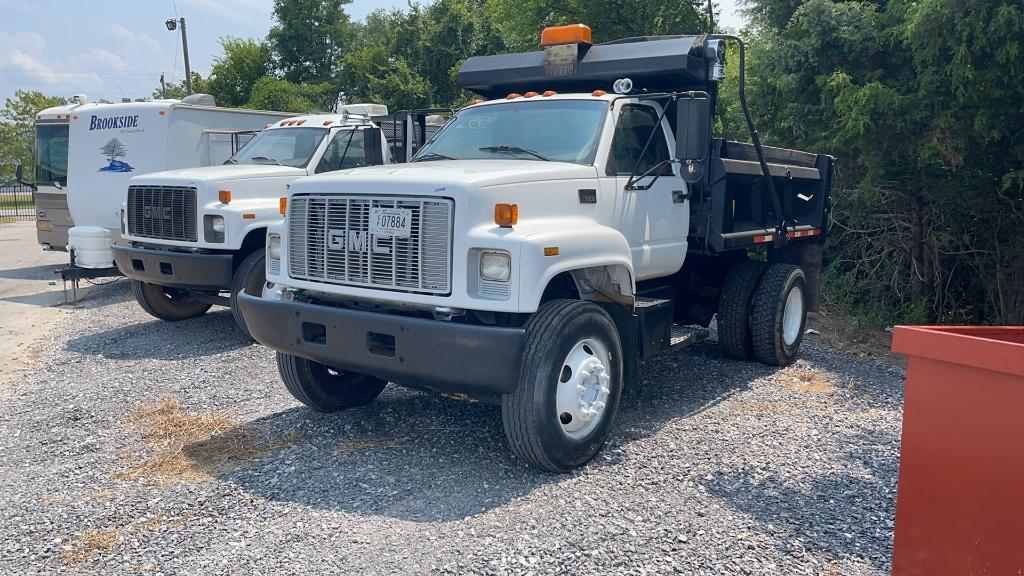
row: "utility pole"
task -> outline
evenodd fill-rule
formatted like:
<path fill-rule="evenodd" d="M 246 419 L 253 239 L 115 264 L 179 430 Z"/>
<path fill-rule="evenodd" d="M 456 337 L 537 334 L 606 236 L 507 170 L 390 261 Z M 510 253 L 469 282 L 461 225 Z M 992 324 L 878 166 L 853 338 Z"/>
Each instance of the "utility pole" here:
<path fill-rule="evenodd" d="M 709 29 L 709 33 L 714 33 L 715 31 L 714 21 L 713 6 L 712 0 L 708 0 L 708 7 Z"/>
<path fill-rule="evenodd" d="M 193 90 L 190 66 L 188 48 L 185 17 L 183 17 L 178 20 L 170 19 L 164 22 L 168 31 L 175 31 L 180 23 L 181 29 L 182 43 L 184 59 L 186 90 L 188 94 L 192 94 Z"/>
<path fill-rule="evenodd" d="M 161 89 L 161 97 L 166 100 L 166 91 L 165 76 L 162 72 L 160 79 Z"/>

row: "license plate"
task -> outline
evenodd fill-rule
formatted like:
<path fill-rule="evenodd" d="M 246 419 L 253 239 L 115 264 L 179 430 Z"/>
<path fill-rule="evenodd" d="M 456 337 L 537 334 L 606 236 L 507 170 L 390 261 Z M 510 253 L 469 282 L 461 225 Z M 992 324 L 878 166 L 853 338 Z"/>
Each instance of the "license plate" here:
<path fill-rule="evenodd" d="M 375 236 L 385 236 L 399 238 L 405 238 L 410 236 L 412 211 L 408 209 L 392 208 L 372 207 L 370 213 L 370 220 L 369 233 Z"/>

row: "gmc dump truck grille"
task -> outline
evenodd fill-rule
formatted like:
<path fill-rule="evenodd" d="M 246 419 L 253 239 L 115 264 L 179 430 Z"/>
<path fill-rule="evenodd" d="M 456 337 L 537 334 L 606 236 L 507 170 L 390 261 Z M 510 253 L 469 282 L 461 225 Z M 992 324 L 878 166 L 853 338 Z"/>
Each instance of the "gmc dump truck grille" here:
<path fill-rule="evenodd" d="M 139 237 L 197 242 L 197 193 L 195 188 L 172 186 L 129 186 L 127 208 L 127 220 L 128 234 Z"/>
<path fill-rule="evenodd" d="M 288 268 L 292 278 L 337 284 L 432 294 L 450 293 L 452 216 L 453 200 L 441 198 L 332 196 L 297 196 L 290 199 L 289 209 Z M 371 208 L 405 209 L 409 211 L 410 223 L 408 237 L 375 236 L 369 233 Z"/>

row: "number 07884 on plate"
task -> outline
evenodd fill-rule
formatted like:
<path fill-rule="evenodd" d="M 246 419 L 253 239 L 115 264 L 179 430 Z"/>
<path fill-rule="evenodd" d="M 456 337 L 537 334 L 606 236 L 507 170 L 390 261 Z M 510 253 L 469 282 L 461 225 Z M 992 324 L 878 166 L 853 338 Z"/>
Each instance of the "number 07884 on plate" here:
<path fill-rule="evenodd" d="M 408 209 L 394 208 L 372 207 L 370 211 L 370 215 L 369 230 L 370 234 L 377 236 L 386 236 L 398 238 L 404 238 L 409 237 L 411 230 L 412 211 Z"/>

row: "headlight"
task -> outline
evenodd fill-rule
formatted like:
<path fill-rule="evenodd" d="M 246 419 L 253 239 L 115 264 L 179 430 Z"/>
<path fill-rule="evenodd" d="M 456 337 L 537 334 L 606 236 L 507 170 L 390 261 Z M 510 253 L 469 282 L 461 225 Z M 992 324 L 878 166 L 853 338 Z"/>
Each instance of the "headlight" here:
<path fill-rule="evenodd" d="M 275 260 L 279 260 L 281 256 L 281 237 L 275 233 L 268 236 L 267 248 L 269 257 Z"/>
<path fill-rule="evenodd" d="M 482 279 L 492 281 L 506 282 L 510 279 L 511 267 L 511 259 L 509 254 L 505 252 L 483 251 L 480 257 L 480 275 Z"/>
<path fill-rule="evenodd" d="M 204 218 L 204 236 L 207 242 L 214 243 L 222 243 L 225 239 L 225 221 L 223 216 L 215 215 L 206 215 Z"/>

